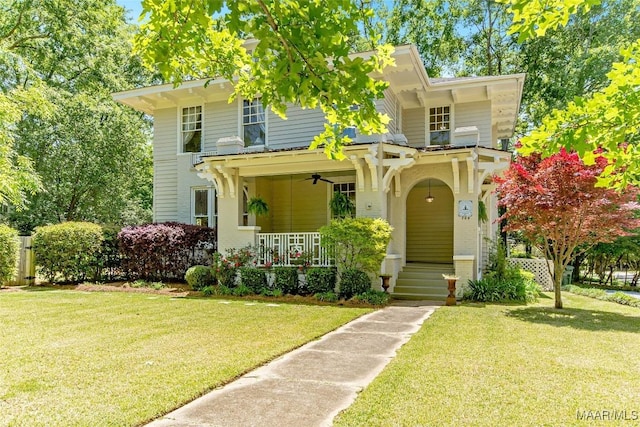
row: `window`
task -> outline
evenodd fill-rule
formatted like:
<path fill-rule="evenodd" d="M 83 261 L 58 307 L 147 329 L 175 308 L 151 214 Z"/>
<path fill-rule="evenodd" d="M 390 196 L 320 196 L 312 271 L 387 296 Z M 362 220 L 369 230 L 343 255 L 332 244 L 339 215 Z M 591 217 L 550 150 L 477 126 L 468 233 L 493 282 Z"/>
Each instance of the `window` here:
<path fill-rule="evenodd" d="M 201 152 L 202 127 L 202 106 L 186 107 L 182 109 L 182 152 Z"/>
<path fill-rule="evenodd" d="M 449 105 L 444 107 L 430 108 L 430 145 L 450 145 L 450 109 Z"/>
<path fill-rule="evenodd" d="M 194 188 L 192 191 L 192 223 L 196 225 L 215 227 L 217 220 L 217 200 L 213 189 L 209 188 Z M 211 201 L 213 201 L 213 209 L 211 209 L 212 205 Z"/>
<path fill-rule="evenodd" d="M 355 126 L 349 126 L 343 129 L 342 136 L 344 137 L 348 137 L 353 141 L 355 141 L 357 136 L 357 127 Z M 359 111 L 359 105 L 352 105 L 349 107 L 350 111 L 355 111 L 353 112 Z"/>
<path fill-rule="evenodd" d="M 351 216 L 355 217 L 355 211 L 356 195 L 355 182 L 346 182 L 342 183 L 333 183 L 333 193 L 338 192 L 343 194 L 347 196 L 351 203 Z M 332 213 L 332 217 L 335 218 L 338 217 Z"/>
<path fill-rule="evenodd" d="M 242 118 L 243 128 L 243 138 L 245 146 L 246 147 L 254 145 L 264 145 L 266 140 L 266 129 L 265 116 L 262 104 L 260 98 L 256 98 L 252 100 L 243 100 L 243 114 Z"/>

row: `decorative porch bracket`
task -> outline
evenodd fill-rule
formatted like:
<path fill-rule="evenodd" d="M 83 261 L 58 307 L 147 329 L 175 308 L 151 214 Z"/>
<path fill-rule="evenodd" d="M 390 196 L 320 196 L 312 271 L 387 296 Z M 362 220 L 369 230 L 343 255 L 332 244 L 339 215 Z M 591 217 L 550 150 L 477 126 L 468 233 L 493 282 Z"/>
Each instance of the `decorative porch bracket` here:
<path fill-rule="evenodd" d="M 509 162 L 500 162 L 497 157 L 494 162 L 479 162 L 478 168 L 480 173 L 478 183 L 482 184 L 487 176 L 498 171 L 506 169 L 509 167 Z"/>
<path fill-rule="evenodd" d="M 358 191 L 363 192 L 365 188 L 364 176 L 363 167 L 363 160 L 359 158 L 355 155 L 351 155 L 350 158 L 356 170 L 358 187 Z"/>
<path fill-rule="evenodd" d="M 367 164 L 368 165 L 371 177 L 371 185 L 374 192 L 378 190 L 378 178 L 377 169 L 378 161 L 377 157 L 373 154 L 365 154 L 364 159 Z"/>
<path fill-rule="evenodd" d="M 237 173 L 237 169 L 231 168 L 226 168 L 221 165 L 216 166 L 217 171 L 223 175 L 227 184 L 229 190 L 229 194 L 231 198 L 236 198 L 236 186 L 235 181 Z"/>
<path fill-rule="evenodd" d="M 215 170 L 211 168 L 209 164 L 205 164 L 197 168 L 201 171 L 197 173 L 198 177 L 205 179 L 215 184 L 217 195 L 218 197 L 223 198 L 225 194 L 222 176 Z"/>
<path fill-rule="evenodd" d="M 383 189 L 386 194 L 391 190 L 391 182 L 395 177 L 395 196 L 399 198 L 401 194 L 400 181 L 400 172 L 405 169 L 415 164 L 416 160 L 412 157 L 407 157 L 407 154 L 412 155 L 409 153 L 402 151 L 399 158 L 389 159 L 383 159 L 383 166 L 390 168 L 385 173 L 383 179 Z"/>
<path fill-rule="evenodd" d="M 474 184 L 475 182 L 474 163 L 477 156 L 474 152 L 472 156 L 466 158 L 467 170 L 467 185 L 469 194 L 473 194 L 475 189 L 475 185 Z"/>
<path fill-rule="evenodd" d="M 459 162 L 457 158 L 452 158 L 451 161 L 452 165 L 453 181 L 453 193 L 455 194 L 459 194 L 460 190 L 460 183 L 459 166 Z"/>

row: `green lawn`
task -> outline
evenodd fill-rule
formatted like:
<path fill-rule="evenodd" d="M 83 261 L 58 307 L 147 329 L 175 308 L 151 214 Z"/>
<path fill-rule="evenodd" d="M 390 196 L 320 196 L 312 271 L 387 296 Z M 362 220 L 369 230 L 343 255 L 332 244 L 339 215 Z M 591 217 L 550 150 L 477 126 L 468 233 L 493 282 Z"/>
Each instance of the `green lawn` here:
<path fill-rule="evenodd" d="M 27 292 L 4 292 L 0 294 L 0 425 L 39 426 L 70 426 L 135 425 L 159 416 L 267 361 L 323 334 L 370 310 L 366 309 L 319 306 L 255 303 L 209 299 L 190 299 L 144 294 L 83 292 L 54 290 Z"/>
<path fill-rule="evenodd" d="M 358 398 L 355 403 L 334 421 L 337 426 L 546 426 L 637 425 L 640 421 L 640 309 L 563 293 L 565 309 L 560 311 L 553 309 L 553 299 L 543 298 L 538 305 L 518 306 L 467 304 L 456 307 L 443 307 L 436 311 L 417 334 L 400 350 L 398 355 Z M 606 420 L 618 416 L 628 420 L 615 422 Z M 578 420 L 578 411 L 589 419 Z"/>

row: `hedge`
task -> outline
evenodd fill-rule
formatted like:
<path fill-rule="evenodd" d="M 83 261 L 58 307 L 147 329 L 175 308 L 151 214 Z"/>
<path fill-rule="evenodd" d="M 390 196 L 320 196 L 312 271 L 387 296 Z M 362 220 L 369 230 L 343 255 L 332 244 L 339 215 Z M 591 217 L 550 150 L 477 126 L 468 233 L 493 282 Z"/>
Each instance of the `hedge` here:
<path fill-rule="evenodd" d="M 215 249 L 215 229 L 206 227 L 169 222 L 165 223 L 125 227 L 118 233 L 118 237 L 122 259 L 121 264 L 128 279 L 143 279 L 155 281 L 172 280 L 182 280 L 188 268 L 194 265 L 211 265 L 211 255 Z"/>
<path fill-rule="evenodd" d="M 102 246 L 103 238 L 103 232 L 102 227 L 96 224 L 81 222 L 65 222 L 58 224 L 36 228 L 33 238 L 32 246 L 34 251 L 36 265 L 42 275 L 50 282 L 60 281 L 77 283 L 86 279 L 95 277 L 97 260 Z"/>
<path fill-rule="evenodd" d="M 5 284 L 12 280 L 15 274 L 19 258 L 20 243 L 17 231 L 5 225 L 0 224 L 0 285 Z"/>

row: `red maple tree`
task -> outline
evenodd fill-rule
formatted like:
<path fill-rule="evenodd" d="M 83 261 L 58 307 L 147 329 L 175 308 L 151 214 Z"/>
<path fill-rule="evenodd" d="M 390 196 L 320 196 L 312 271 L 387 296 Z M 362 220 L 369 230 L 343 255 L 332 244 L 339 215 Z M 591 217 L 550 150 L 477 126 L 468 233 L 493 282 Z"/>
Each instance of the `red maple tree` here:
<path fill-rule="evenodd" d="M 596 187 L 597 179 L 607 165 L 606 158 L 597 156 L 593 165 L 585 165 L 577 154 L 564 150 L 544 159 L 537 155 L 516 158 L 502 177 L 495 177 L 500 206 L 506 207 L 506 212 L 499 218 L 506 221 L 505 231 L 520 231 L 523 236 L 540 249 L 553 264 L 554 287 L 556 308 L 563 308 L 560 289 L 563 272 L 576 252 L 583 252 L 599 242 L 611 241 L 620 236 L 628 235 L 630 231 L 640 227 L 640 221 L 635 214 L 640 205 L 636 204 L 638 192 L 634 186 L 620 192 L 608 188 Z"/>

